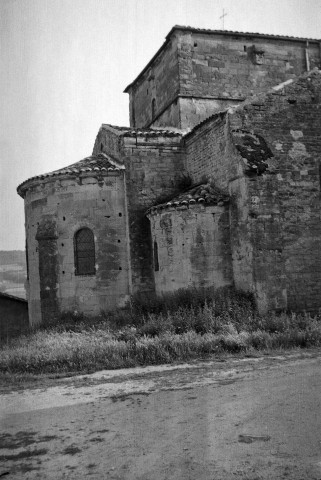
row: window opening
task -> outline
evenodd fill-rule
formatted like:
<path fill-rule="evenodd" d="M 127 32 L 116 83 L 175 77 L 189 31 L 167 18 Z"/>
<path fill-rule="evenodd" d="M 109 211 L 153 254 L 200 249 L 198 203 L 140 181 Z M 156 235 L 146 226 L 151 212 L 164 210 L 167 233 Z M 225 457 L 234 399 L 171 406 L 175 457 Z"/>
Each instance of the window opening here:
<path fill-rule="evenodd" d="M 158 252 L 158 245 L 156 241 L 154 241 L 154 271 L 159 271 L 159 267 Z"/>
<path fill-rule="evenodd" d="M 155 97 L 152 101 L 152 118 L 153 120 L 155 116 L 156 106 L 156 102 Z"/>
<path fill-rule="evenodd" d="M 27 276 L 27 280 L 29 280 L 29 266 L 28 249 L 28 243 L 26 239 L 25 248 L 26 264 Z"/>
<path fill-rule="evenodd" d="M 75 266 L 75 271 L 76 275 L 95 275 L 95 249 L 94 236 L 92 231 L 88 228 L 82 228 L 75 233 L 74 240 Z"/>

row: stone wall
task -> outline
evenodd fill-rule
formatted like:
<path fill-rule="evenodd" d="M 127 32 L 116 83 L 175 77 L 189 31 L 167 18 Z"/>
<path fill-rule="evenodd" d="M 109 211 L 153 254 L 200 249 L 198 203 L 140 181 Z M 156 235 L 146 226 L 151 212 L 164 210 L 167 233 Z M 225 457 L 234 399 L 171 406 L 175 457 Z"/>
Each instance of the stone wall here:
<path fill-rule="evenodd" d="M 153 122 L 151 126 L 156 128 L 159 127 L 175 127 L 184 130 L 190 129 L 211 116 L 216 112 L 220 112 L 225 110 L 230 106 L 238 105 L 241 101 L 237 100 L 218 100 L 211 98 L 196 98 L 185 96 L 178 96 Z"/>
<path fill-rule="evenodd" d="M 131 259 L 132 281 L 133 292 L 154 290 L 154 282 L 152 264 L 152 257 L 150 225 L 145 213 L 148 208 L 176 194 L 179 190 L 179 182 L 184 172 L 183 153 L 181 147 L 181 135 L 146 135 L 141 136 L 124 137 L 124 163 L 126 167 L 126 182 Z"/>
<path fill-rule="evenodd" d="M 130 292 L 129 281 L 128 236 L 123 174 L 110 172 L 107 176 L 98 178 L 87 174 L 82 177 L 68 177 L 50 181 L 40 181 L 27 191 L 25 200 L 26 210 L 26 231 L 28 248 L 29 280 L 27 287 L 30 324 L 45 323 L 53 319 L 62 311 L 77 311 L 89 314 L 98 314 L 102 311 L 125 303 Z M 74 235 L 81 227 L 88 227 L 93 231 L 95 239 L 96 275 L 75 275 L 74 242 Z M 44 228 L 46 224 L 51 228 Z"/>
<path fill-rule="evenodd" d="M 244 285 L 244 277 L 253 285 L 261 310 L 287 308 L 294 311 L 317 311 L 320 306 L 321 260 L 320 188 L 321 114 L 320 106 L 321 76 L 320 70 L 311 73 L 280 90 L 254 100 L 242 109 L 237 109 L 230 117 L 232 128 L 255 132 L 264 138 L 273 155 L 267 162 L 268 170 L 261 175 L 236 179 L 231 183 L 230 192 L 235 199 L 234 208 L 231 213 L 233 262 L 236 285 Z M 248 268 L 252 262 L 252 271 Z"/>
<path fill-rule="evenodd" d="M 206 121 L 197 126 L 191 133 L 185 136 L 184 141 L 186 152 L 186 169 L 193 180 L 193 183 L 197 183 L 209 178 L 214 183 L 216 187 L 227 193 L 230 179 L 234 177 L 238 174 L 239 164 L 239 160 L 235 154 L 235 148 L 230 138 L 228 116 L 225 111 L 219 114 L 215 114 Z"/>
<path fill-rule="evenodd" d="M 178 76 L 178 69 L 176 40 L 169 41 L 164 48 L 151 64 L 134 84 L 134 85 L 127 90 L 130 94 L 130 126 L 142 128 L 150 126 L 154 118 L 160 114 L 176 97 L 179 89 Z M 153 107 L 153 99 L 155 101 Z"/>
<path fill-rule="evenodd" d="M 161 111 L 153 121 L 150 127 L 155 127 L 166 128 L 170 127 L 181 128 L 180 109 L 179 103 L 180 99 L 176 97 L 176 99 L 171 102 L 164 111 Z"/>
<path fill-rule="evenodd" d="M 261 92 L 301 74 L 309 69 L 321 66 L 320 55 L 320 47 L 318 41 L 310 41 L 308 46 L 305 40 L 275 37 L 277 38 L 248 35 L 196 31 L 192 29 L 183 29 L 175 28 L 163 46 L 142 73 L 127 90 L 130 94 L 130 124 L 137 127 L 156 126 L 173 126 L 179 128 L 193 127 L 217 111 L 228 108 L 232 104 L 239 103 L 249 96 Z M 155 99 L 154 115 L 152 111 L 152 100 Z M 308 50 L 308 63 L 306 52 Z"/>
<path fill-rule="evenodd" d="M 232 284 L 232 268 L 229 235 L 229 218 L 228 207 L 194 205 L 190 207 L 180 207 L 168 209 L 149 214 L 151 224 L 152 240 L 154 248 L 154 263 L 155 288 L 158 295 L 184 288 L 220 287 L 226 285 Z"/>
<path fill-rule="evenodd" d="M 110 155 L 109 146 L 112 142 L 109 137 L 114 138 L 115 130 L 119 139 L 118 143 L 117 162 L 125 165 L 125 176 L 126 202 L 128 214 L 129 245 L 128 243 L 131 272 L 130 280 L 132 292 L 143 291 L 153 291 L 155 287 L 152 263 L 152 255 L 150 225 L 146 215 L 147 209 L 165 199 L 170 198 L 179 192 L 179 182 L 185 172 L 184 161 L 184 152 L 181 143 L 181 134 L 174 132 L 165 132 L 149 130 L 138 130 L 134 133 L 129 129 L 113 127 L 104 125 L 97 137 L 93 153 L 96 154 L 101 146 L 106 154 Z"/>
<path fill-rule="evenodd" d="M 306 42 L 288 39 L 256 37 L 254 33 L 251 37 L 229 34 L 202 33 L 182 31 L 179 37 L 178 46 L 180 94 L 188 94 L 195 97 L 210 96 L 223 99 L 243 99 L 249 95 L 264 91 L 276 85 L 301 74 L 307 70 L 306 55 Z M 317 42 L 309 43 L 309 63 L 311 69 L 320 66 L 320 50 Z"/>
<path fill-rule="evenodd" d="M 190 97 L 179 97 L 179 104 L 180 128 L 184 129 L 193 127 L 197 125 L 215 113 L 225 110 L 229 107 L 240 103 L 240 100 L 219 100 L 211 98 L 197 98 L 197 99 Z"/>
<path fill-rule="evenodd" d="M 121 160 L 121 152 L 123 143 L 122 140 L 122 131 L 112 126 L 103 124 L 100 129 L 96 137 L 93 149 L 92 155 L 94 156 L 100 153 L 104 153 L 108 154 L 111 158 L 116 159 L 119 163 Z"/>

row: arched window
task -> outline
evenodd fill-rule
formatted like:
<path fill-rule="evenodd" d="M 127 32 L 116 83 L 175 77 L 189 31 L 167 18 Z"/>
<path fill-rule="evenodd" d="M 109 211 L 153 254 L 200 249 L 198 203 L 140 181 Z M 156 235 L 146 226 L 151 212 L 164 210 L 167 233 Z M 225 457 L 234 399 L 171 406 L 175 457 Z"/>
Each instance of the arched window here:
<path fill-rule="evenodd" d="M 76 275 L 95 275 L 95 249 L 94 236 L 92 231 L 88 228 L 82 228 L 75 233 L 74 240 L 75 271 Z"/>

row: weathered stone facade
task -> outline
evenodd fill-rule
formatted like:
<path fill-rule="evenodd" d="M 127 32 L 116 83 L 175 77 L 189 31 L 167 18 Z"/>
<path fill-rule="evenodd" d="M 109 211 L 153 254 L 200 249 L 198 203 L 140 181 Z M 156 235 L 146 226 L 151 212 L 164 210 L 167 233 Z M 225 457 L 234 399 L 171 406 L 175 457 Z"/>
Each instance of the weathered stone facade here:
<path fill-rule="evenodd" d="M 320 41 L 316 40 L 250 33 L 205 30 L 188 27 L 174 26 L 168 35 L 163 45 L 136 79 L 124 90 L 130 94 L 130 120 L 133 127 L 143 128 L 152 126 L 157 127 L 175 127 L 184 129 L 194 126 L 215 112 L 241 102 L 250 95 L 256 94 L 299 75 L 306 71 L 320 66 Z"/>
<path fill-rule="evenodd" d="M 110 161 L 108 157 L 100 154 L 97 158 L 89 157 L 78 164 L 38 179 L 32 179 L 19 187 L 19 192 L 25 196 L 26 228 L 28 255 L 28 269 L 27 294 L 29 306 L 30 323 L 49 322 L 54 319 L 63 311 L 77 311 L 89 314 L 98 314 L 103 310 L 114 308 L 126 302 L 130 295 L 129 274 L 127 211 L 126 205 L 123 166 Z M 85 226 L 94 232 L 95 242 L 96 270 L 94 275 L 75 275 L 74 235 L 78 231 Z"/>
<path fill-rule="evenodd" d="M 144 291 L 160 294 L 181 288 L 232 285 L 239 289 L 253 293 L 260 310 L 317 311 L 321 306 L 321 223 L 320 187 L 321 157 L 321 77 L 320 66 L 320 41 L 266 35 L 208 31 L 175 26 L 166 38 L 166 42 L 139 76 L 127 89 L 130 94 L 131 128 L 103 124 L 97 135 L 92 156 L 66 168 L 28 180 L 17 188 L 25 200 L 27 248 L 29 277 L 27 283 L 30 323 L 50 322 L 67 309 L 96 314 L 125 304 L 133 293 Z M 90 237 L 87 242 L 77 244 L 79 231 Z M 85 265 L 94 262 L 89 270 L 79 271 L 79 263 Z"/>

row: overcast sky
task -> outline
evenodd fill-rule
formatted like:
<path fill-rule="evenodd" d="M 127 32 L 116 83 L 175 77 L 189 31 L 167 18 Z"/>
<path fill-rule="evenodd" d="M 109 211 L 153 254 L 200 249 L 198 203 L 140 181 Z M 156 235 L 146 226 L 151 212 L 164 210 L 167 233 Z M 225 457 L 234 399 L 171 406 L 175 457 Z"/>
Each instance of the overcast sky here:
<path fill-rule="evenodd" d="M 175 24 L 214 29 L 222 29 L 222 8 L 227 12 L 224 29 L 315 38 L 321 38 L 321 0 L 0 0 L 0 182 L 0 249 L 24 249 L 24 222 L 23 201 L 16 193 L 17 185 L 30 177 L 66 166 L 91 154 L 96 134 L 102 122 L 128 126 L 128 95 L 123 93 L 124 88 L 136 77 L 164 41 L 165 36 Z"/>

